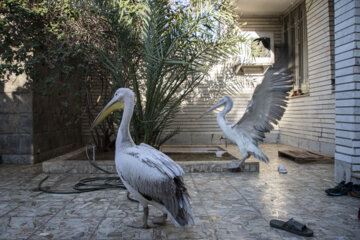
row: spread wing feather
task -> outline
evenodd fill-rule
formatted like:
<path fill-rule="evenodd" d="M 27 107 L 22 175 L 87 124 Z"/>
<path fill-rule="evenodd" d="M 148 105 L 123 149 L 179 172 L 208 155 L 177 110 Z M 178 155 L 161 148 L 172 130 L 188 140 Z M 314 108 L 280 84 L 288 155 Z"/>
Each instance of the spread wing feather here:
<path fill-rule="evenodd" d="M 292 88 L 292 80 L 291 71 L 287 66 L 287 57 L 282 56 L 274 65 L 272 68 L 267 71 L 261 84 L 257 86 L 243 116 L 233 127 L 239 132 L 252 140 L 255 145 L 258 141 L 262 141 L 265 137 L 265 133 L 271 131 L 273 128 L 273 124 L 277 124 L 283 115 L 287 104 L 287 99 L 288 93 Z M 286 52 L 283 54 L 287 56 Z"/>

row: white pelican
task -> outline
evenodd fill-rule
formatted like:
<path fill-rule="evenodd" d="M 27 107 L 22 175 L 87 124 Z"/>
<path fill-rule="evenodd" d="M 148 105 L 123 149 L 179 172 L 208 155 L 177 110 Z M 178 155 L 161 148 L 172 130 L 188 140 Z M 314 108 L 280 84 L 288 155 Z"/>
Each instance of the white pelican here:
<path fill-rule="evenodd" d="M 243 158 L 238 161 L 232 162 L 229 166 L 230 169 L 238 169 L 244 161 L 252 155 L 256 158 L 267 163 L 269 159 L 261 150 L 258 146 L 258 141 L 262 141 L 265 137 L 264 133 L 268 132 L 273 129 L 273 124 L 277 124 L 283 115 L 287 102 L 288 92 L 292 89 L 291 72 L 288 67 L 287 53 L 285 50 L 282 55 L 272 68 L 267 71 L 263 80 L 256 88 L 244 114 L 240 120 L 235 123 L 231 123 L 226 120 L 225 116 L 233 108 L 233 102 L 230 96 L 226 96 L 221 99 L 207 111 L 200 116 L 200 118 L 219 107 L 224 106 L 224 109 L 218 113 L 217 118 L 218 124 L 226 137 L 237 145 Z"/>
<path fill-rule="evenodd" d="M 142 204 L 144 211 L 143 222 L 130 224 L 131 227 L 148 228 L 148 204 L 152 205 L 165 213 L 154 222 L 162 225 L 165 221 L 168 215 L 175 226 L 181 226 L 190 225 L 194 223 L 189 200 L 189 196 L 182 177 L 184 172 L 180 166 L 167 156 L 153 147 L 143 143 L 136 145 L 131 138 L 129 127 L 134 108 L 134 94 L 130 89 L 124 88 L 119 88 L 116 92 L 113 98 L 98 115 L 91 127 L 92 128 L 99 124 L 105 117 L 115 110 L 124 109 L 122 120 L 118 132 L 116 142 L 115 161 L 116 169 L 122 181 L 132 196 Z"/>

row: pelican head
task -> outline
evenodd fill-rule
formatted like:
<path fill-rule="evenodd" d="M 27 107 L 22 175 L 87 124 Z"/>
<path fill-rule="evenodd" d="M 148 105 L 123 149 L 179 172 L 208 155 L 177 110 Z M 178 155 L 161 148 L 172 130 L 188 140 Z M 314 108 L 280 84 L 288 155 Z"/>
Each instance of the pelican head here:
<path fill-rule="evenodd" d="M 214 110 L 222 106 L 226 106 L 225 107 L 223 111 L 226 113 L 231 110 L 232 106 L 233 106 L 233 102 L 230 96 L 225 96 L 221 99 L 215 104 L 211 107 L 198 118 L 202 118 L 204 115 L 208 114 Z"/>
<path fill-rule="evenodd" d="M 114 111 L 116 110 L 120 110 L 124 109 L 124 99 L 130 96 L 133 100 L 134 94 L 130 89 L 126 88 L 120 88 L 115 92 L 114 96 L 109 102 L 98 115 L 95 119 L 91 126 L 91 130 L 92 129 L 102 122 L 106 117 Z"/>

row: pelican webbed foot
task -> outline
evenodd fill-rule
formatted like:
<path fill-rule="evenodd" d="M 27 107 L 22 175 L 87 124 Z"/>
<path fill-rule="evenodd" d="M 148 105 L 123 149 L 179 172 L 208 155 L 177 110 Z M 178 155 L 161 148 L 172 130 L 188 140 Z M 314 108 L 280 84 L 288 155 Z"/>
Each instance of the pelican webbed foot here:
<path fill-rule="evenodd" d="M 167 214 L 162 214 L 164 215 L 153 218 L 152 222 L 155 224 L 160 225 L 165 225 L 167 217 Z"/>
<path fill-rule="evenodd" d="M 242 166 L 243 161 L 234 161 L 228 164 L 228 169 L 232 171 L 239 170 L 241 169 L 241 164 Z"/>
<path fill-rule="evenodd" d="M 231 161 L 233 162 L 229 163 L 228 168 L 229 170 L 234 171 L 240 170 L 242 166 L 245 162 L 245 160 L 249 158 L 252 155 L 249 153 L 247 153 L 247 155 L 241 159 L 236 161 Z"/>

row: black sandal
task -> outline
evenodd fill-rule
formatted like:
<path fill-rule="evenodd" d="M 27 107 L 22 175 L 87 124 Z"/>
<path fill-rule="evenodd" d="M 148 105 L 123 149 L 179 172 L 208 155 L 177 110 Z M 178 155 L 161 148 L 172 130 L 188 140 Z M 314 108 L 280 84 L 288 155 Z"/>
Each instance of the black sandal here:
<path fill-rule="evenodd" d="M 274 219 L 270 221 L 270 226 L 276 228 L 280 229 L 299 235 L 309 237 L 313 236 L 313 232 L 311 229 L 307 228 L 307 226 L 299 222 L 298 222 L 292 218 L 286 222 L 280 220 L 276 220 Z"/>

